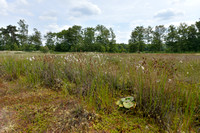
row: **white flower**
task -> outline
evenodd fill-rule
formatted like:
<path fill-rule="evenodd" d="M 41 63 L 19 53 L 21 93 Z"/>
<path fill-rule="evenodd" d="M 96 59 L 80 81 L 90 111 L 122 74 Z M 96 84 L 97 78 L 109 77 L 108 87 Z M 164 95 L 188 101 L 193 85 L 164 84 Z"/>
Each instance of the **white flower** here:
<path fill-rule="evenodd" d="M 186 73 L 189 74 L 189 72 Z"/>
<path fill-rule="evenodd" d="M 156 80 L 157 83 L 161 82 L 159 81 L 161 80 Z"/>
<path fill-rule="evenodd" d="M 143 71 L 145 69 L 144 66 L 143 67 L 140 63 L 139 65 L 135 67 L 138 69 L 141 68 Z"/>
<path fill-rule="evenodd" d="M 180 63 L 183 63 L 182 59 L 181 61 L 180 59 Z"/>
<path fill-rule="evenodd" d="M 171 82 L 172 80 L 173 79 L 168 79 L 168 82 Z"/>

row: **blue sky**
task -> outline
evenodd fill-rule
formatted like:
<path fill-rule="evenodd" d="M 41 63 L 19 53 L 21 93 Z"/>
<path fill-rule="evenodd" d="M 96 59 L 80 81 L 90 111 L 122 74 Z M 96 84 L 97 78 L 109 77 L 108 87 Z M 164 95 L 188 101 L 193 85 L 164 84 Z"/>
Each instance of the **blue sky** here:
<path fill-rule="evenodd" d="M 188 24 L 193 24 L 200 19 L 200 11 L 200 0 L 0 0 L 0 27 L 4 27 L 10 24 L 13 25 L 17 25 L 17 22 L 21 19 L 25 20 L 29 26 L 30 35 L 33 28 L 36 28 L 44 34 L 49 31 L 56 32 L 66 29 L 74 25 L 81 25 L 83 28 L 88 27 L 94 27 L 98 24 L 102 24 L 108 28 L 110 27 L 113 28 L 116 35 L 116 39 L 118 43 L 127 43 L 131 33 L 135 26 L 153 26 L 162 24 L 168 26 L 171 24 L 177 25 L 181 22 L 185 22 Z"/>

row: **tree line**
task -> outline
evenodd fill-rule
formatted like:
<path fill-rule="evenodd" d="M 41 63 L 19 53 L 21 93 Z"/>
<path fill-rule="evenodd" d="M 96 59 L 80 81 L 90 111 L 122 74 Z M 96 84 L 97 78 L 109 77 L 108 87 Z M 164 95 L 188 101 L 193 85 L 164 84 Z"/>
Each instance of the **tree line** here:
<path fill-rule="evenodd" d="M 155 26 L 155 28 L 148 26 L 149 27 L 145 28 L 142 26 L 138 26 L 133 30 L 131 34 L 131 38 L 129 41 L 129 52 L 143 51 L 154 52 L 163 52 L 161 51 L 168 52 L 199 52 L 200 50 L 200 21 L 199 21 L 194 24 L 190 25 L 185 24 L 187 23 L 182 23 L 178 26 L 171 25 L 167 28 L 163 25 Z"/>
<path fill-rule="evenodd" d="M 32 35 L 28 35 L 28 26 L 25 21 L 26 20 L 20 20 L 18 23 L 19 27 L 13 26 L 14 25 L 9 25 L 5 28 L 0 28 L 0 50 L 16 50 L 33 51 L 40 50 L 40 48 L 42 45 L 42 36 L 40 31 L 39 31 L 35 28 L 33 29 L 34 33 Z"/>
<path fill-rule="evenodd" d="M 21 20 L 18 22 L 18 26 L 9 25 L 5 28 L 0 28 L 0 50 L 15 50 L 30 51 L 47 50 L 65 52 L 110 52 L 114 53 L 129 52 L 200 52 L 200 21 L 198 21 L 194 24 L 188 26 L 186 23 L 182 23 L 178 26 L 170 25 L 168 28 L 163 25 L 159 25 L 154 27 L 148 26 L 149 27 L 138 26 L 134 28 L 128 41 L 128 44 L 120 43 L 122 44 L 116 43 L 116 36 L 112 28 L 108 28 L 102 25 L 97 25 L 96 27 L 92 27 L 82 28 L 81 26 L 75 25 L 65 30 L 58 32 L 49 32 L 44 35 L 45 42 L 45 46 L 42 45 L 42 36 L 40 31 L 35 28 L 33 29 L 34 33 L 31 35 L 28 34 L 28 24 L 26 24 L 25 20 Z"/>

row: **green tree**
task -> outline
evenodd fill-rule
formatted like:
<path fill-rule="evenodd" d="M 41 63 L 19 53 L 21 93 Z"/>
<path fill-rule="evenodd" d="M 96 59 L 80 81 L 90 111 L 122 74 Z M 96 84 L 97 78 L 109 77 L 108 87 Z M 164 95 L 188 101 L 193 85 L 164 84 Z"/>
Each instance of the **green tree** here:
<path fill-rule="evenodd" d="M 0 32 L 1 47 L 0 49 L 3 50 L 18 50 L 18 44 L 19 44 L 17 40 L 17 31 L 16 26 L 9 25 L 5 28 L 1 28 L 0 30 L 1 34 Z"/>
<path fill-rule="evenodd" d="M 197 30 L 195 26 L 196 25 L 190 25 L 192 26 L 188 26 L 188 39 L 187 43 L 188 47 L 187 45 L 188 49 L 188 51 L 190 51 L 197 52 L 198 50 L 198 46 L 199 48 L 198 43 L 198 37 Z"/>
<path fill-rule="evenodd" d="M 19 26 L 18 31 L 19 32 L 18 36 L 19 40 L 19 44 L 21 45 L 22 49 L 23 50 L 25 46 L 25 44 L 28 44 L 28 26 L 25 21 L 26 20 L 20 20 L 18 23 Z"/>
<path fill-rule="evenodd" d="M 150 47 L 152 43 L 153 35 L 153 28 L 150 26 L 149 25 L 146 29 L 145 27 L 144 38 L 146 45 L 146 49 L 144 50 L 149 51 L 150 49 Z"/>
<path fill-rule="evenodd" d="M 8 44 L 10 37 L 9 36 L 9 32 L 7 31 L 8 30 L 2 27 L 0 30 L 0 35 L 1 39 L 0 37 L 1 41 L 1 50 L 8 50 L 6 47 L 7 43 Z"/>
<path fill-rule="evenodd" d="M 10 40 L 10 45 L 9 43 L 10 46 L 10 50 L 17 50 L 17 47 L 19 47 L 19 44 L 17 40 L 17 31 L 16 26 L 8 25 L 7 28 L 8 34 L 9 32 Z"/>
<path fill-rule="evenodd" d="M 82 27 L 80 26 L 74 25 L 74 26 L 70 28 L 67 30 L 63 30 L 60 32 L 56 34 L 57 40 L 55 50 L 58 51 L 65 51 L 63 52 L 72 51 L 80 51 L 83 43 L 82 32 Z"/>
<path fill-rule="evenodd" d="M 200 20 L 195 23 L 195 24 L 197 31 L 197 46 L 196 48 L 199 52 L 200 50 Z"/>
<path fill-rule="evenodd" d="M 73 27 L 68 29 L 69 33 L 68 31 L 69 35 L 68 33 L 68 42 L 71 47 L 70 46 L 70 51 L 76 51 L 76 52 L 81 50 L 81 47 L 83 43 L 82 32 L 82 27 L 80 26 L 74 25 Z"/>
<path fill-rule="evenodd" d="M 0 30 L 0 50 L 5 50 L 5 37 L 4 39 L 5 36 L 5 32 L 4 34 L 5 30 L 6 29 L 2 28 Z"/>
<path fill-rule="evenodd" d="M 180 50 L 180 48 L 178 44 L 178 33 L 177 29 L 174 25 L 170 25 L 167 30 L 167 34 L 165 40 L 168 53 L 169 52 L 179 52 Z"/>
<path fill-rule="evenodd" d="M 42 37 L 40 31 L 39 32 L 36 28 L 32 29 L 34 30 L 34 34 L 29 37 L 29 43 L 27 44 L 32 45 L 34 45 L 32 46 L 36 49 L 34 50 L 40 50 L 40 46 L 42 45 Z"/>
<path fill-rule="evenodd" d="M 95 49 L 94 42 L 95 44 L 95 29 L 91 27 L 90 27 L 83 29 L 83 49 L 82 47 L 83 51 L 94 51 Z"/>
<path fill-rule="evenodd" d="M 61 51 L 66 52 L 70 50 L 70 45 L 68 43 L 68 33 L 69 35 L 68 30 L 61 30 L 63 31 L 59 32 L 56 34 L 57 40 L 55 48 L 56 51 Z"/>
<path fill-rule="evenodd" d="M 153 38 L 151 46 L 151 50 L 155 52 L 158 51 L 163 51 L 164 49 L 164 43 L 163 43 L 165 35 L 166 27 L 165 29 L 164 25 L 160 25 L 155 27 L 155 31 L 153 33 Z"/>
<path fill-rule="evenodd" d="M 114 53 L 118 51 L 117 47 L 116 40 L 115 41 L 116 36 L 112 28 L 109 29 L 110 33 L 110 39 L 109 48 L 109 52 L 114 52 Z"/>
<path fill-rule="evenodd" d="M 138 26 L 132 31 L 131 35 L 131 39 L 129 41 L 130 48 L 130 52 L 134 52 L 138 51 L 141 52 L 139 51 L 144 51 L 145 47 L 145 41 L 144 43 L 145 39 L 144 41 L 145 35 L 145 30 L 143 26 Z"/>
<path fill-rule="evenodd" d="M 180 52 L 185 52 L 189 50 L 188 47 L 188 42 L 187 44 L 188 38 L 188 25 L 185 23 L 181 23 L 178 28 L 178 44 L 180 48 Z"/>
<path fill-rule="evenodd" d="M 110 34 L 109 28 L 108 30 L 105 26 L 101 25 L 97 25 L 95 29 L 96 33 L 95 31 L 96 35 L 96 45 L 104 45 L 100 47 L 103 49 L 105 48 L 105 51 L 109 51 L 110 47 L 109 46 L 110 40 L 109 42 Z"/>
<path fill-rule="evenodd" d="M 45 44 L 48 48 L 50 50 L 54 51 L 55 50 L 56 40 L 56 33 L 49 32 L 43 37 L 46 39 L 46 43 Z"/>

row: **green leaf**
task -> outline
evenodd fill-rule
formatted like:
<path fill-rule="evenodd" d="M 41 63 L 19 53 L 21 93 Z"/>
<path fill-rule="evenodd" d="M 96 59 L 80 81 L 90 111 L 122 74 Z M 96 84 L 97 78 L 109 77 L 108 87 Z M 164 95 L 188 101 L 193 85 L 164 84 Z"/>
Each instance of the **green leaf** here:
<path fill-rule="evenodd" d="M 120 106 L 118 107 L 124 107 L 122 103 L 118 105 Z"/>
<path fill-rule="evenodd" d="M 134 106 L 134 105 L 131 101 L 127 100 L 128 101 L 123 102 L 123 106 L 128 109 Z"/>
<path fill-rule="evenodd" d="M 129 96 L 124 99 L 132 101 L 134 100 L 134 97 L 130 96 Z"/>
<path fill-rule="evenodd" d="M 120 105 L 122 103 L 119 99 L 116 103 L 116 105 Z"/>
<path fill-rule="evenodd" d="M 124 98 L 119 99 L 123 102 L 127 99 Z"/>

